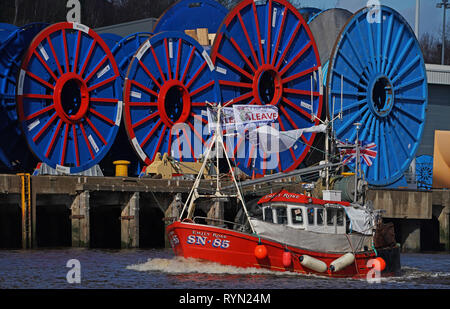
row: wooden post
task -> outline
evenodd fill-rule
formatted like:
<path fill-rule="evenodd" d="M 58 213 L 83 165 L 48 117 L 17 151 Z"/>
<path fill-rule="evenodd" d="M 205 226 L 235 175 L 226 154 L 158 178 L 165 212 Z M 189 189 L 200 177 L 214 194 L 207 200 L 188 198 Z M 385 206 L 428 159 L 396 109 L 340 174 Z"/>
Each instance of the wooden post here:
<path fill-rule="evenodd" d="M 72 247 L 89 247 L 90 243 L 90 234 L 89 205 L 89 198 L 90 196 L 89 191 L 83 191 L 76 196 L 71 206 L 71 210 L 72 212 L 71 216 L 72 224 Z"/>
<path fill-rule="evenodd" d="M 131 196 L 128 202 L 122 211 L 121 216 L 121 248 L 139 248 L 139 192 L 134 192 Z"/>

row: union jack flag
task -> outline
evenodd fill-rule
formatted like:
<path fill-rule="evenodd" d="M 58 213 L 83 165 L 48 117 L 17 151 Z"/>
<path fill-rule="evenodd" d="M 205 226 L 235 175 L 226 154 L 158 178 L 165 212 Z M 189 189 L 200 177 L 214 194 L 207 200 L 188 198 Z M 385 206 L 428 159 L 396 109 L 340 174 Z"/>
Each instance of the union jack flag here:
<path fill-rule="evenodd" d="M 361 158 L 368 166 L 372 166 L 372 159 L 376 158 L 377 152 L 375 149 L 377 147 L 375 143 L 367 143 L 360 141 L 360 145 L 359 152 Z M 339 141 L 337 141 L 337 147 L 341 148 L 340 153 L 343 160 L 343 165 L 353 162 L 356 158 L 356 150 L 354 144 L 350 144 Z"/>

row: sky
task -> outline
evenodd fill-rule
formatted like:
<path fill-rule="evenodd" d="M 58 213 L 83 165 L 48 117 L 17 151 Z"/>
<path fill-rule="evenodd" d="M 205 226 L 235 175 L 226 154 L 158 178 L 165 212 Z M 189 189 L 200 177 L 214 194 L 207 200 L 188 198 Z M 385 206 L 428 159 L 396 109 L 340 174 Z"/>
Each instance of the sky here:
<path fill-rule="evenodd" d="M 427 32 L 435 36 L 440 38 L 442 31 L 443 9 L 436 8 L 436 4 L 443 1 L 441 0 L 420 0 L 419 36 Z M 353 13 L 367 5 L 368 0 L 302 0 L 301 3 L 303 7 L 316 7 L 322 9 L 337 7 L 344 8 L 352 12 Z M 381 5 L 389 6 L 399 12 L 409 23 L 413 30 L 415 26 L 415 12 L 416 0 L 378 0 Z M 446 25 L 448 30 L 450 23 L 450 9 L 447 9 Z M 374 3 L 374 0 L 369 1 Z"/>

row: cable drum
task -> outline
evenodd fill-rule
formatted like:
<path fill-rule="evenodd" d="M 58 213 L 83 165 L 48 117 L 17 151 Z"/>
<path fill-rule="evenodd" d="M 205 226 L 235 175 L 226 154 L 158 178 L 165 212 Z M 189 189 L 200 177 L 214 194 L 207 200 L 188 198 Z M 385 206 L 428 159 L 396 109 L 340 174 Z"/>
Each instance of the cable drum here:
<path fill-rule="evenodd" d="M 17 106 L 19 118 L 26 139 L 33 152 L 40 160 L 58 171 L 68 174 L 80 173 L 99 163 L 109 150 L 116 137 L 122 113 L 122 104 L 119 104 L 119 90 L 115 82 L 119 72 L 114 58 L 107 45 L 99 35 L 83 24 L 64 22 L 51 25 L 40 32 L 33 40 L 25 55 L 21 65 L 17 90 Z"/>
<path fill-rule="evenodd" d="M 16 95 L 17 80 L 19 69 L 23 55 L 33 39 L 48 24 L 40 23 L 32 23 L 19 28 L 13 25 L 5 24 L 0 24 L 0 135 L 9 137 L 0 140 L 0 163 L 1 169 L 5 168 L 6 171 L 29 171 L 35 167 L 37 162 L 28 147 L 24 138 L 23 138 L 16 110 Z"/>
<path fill-rule="evenodd" d="M 386 186 L 399 180 L 408 168 L 418 148 L 424 130 L 427 101 L 427 79 L 423 56 L 415 35 L 408 23 L 397 11 L 385 6 L 364 8 L 354 14 L 342 29 L 331 53 L 327 76 L 327 91 L 328 107 L 331 114 L 334 109 L 334 117 L 340 112 L 342 105 L 343 118 L 334 122 L 336 137 L 340 140 L 356 141 L 356 131 L 353 124 L 357 122 L 361 123 L 359 139 L 367 143 L 376 143 L 377 153 L 372 165 L 362 164 L 362 171 L 369 184 L 377 186 Z M 354 162 L 349 165 L 354 171 Z"/>
<path fill-rule="evenodd" d="M 214 67 L 209 56 L 202 46 L 195 40 L 182 32 L 168 31 L 158 33 L 143 43 L 130 63 L 124 87 L 124 118 L 128 137 L 138 155 L 145 164 L 150 164 L 155 158 L 157 154 L 165 152 L 181 161 L 197 161 L 203 153 L 204 148 L 210 134 L 208 130 L 204 130 L 207 120 L 206 107 L 208 102 L 220 102 L 220 93 Z M 177 124 L 185 125 L 181 131 L 171 129 Z"/>
<path fill-rule="evenodd" d="M 216 67 L 223 101 L 234 104 L 259 105 L 272 105 L 278 107 L 279 117 L 276 124 L 281 131 L 293 130 L 313 126 L 319 122 L 313 116 L 321 117 L 322 104 L 322 89 L 320 80 L 321 66 L 315 41 L 306 23 L 301 15 L 288 1 L 282 0 L 255 1 L 244 0 L 235 6 L 227 15 L 217 33 L 211 53 L 211 57 Z M 247 175 L 260 176 L 273 172 L 285 172 L 297 168 L 304 160 L 315 138 L 316 133 L 304 133 L 290 150 L 274 154 L 267 154 L 256 146 L 246 142 L 243 136 L 226 140 L 227 148 L 236 165 Z"/>

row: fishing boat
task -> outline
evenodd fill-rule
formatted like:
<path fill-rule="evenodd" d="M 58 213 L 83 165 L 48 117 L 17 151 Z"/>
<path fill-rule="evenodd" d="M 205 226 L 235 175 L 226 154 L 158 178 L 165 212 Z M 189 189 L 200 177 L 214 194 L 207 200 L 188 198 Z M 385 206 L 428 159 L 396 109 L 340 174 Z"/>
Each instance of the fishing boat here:
<path fill-rule="evenodd" d="M 218 158 L 216 166 L 217 183 L 215 192 L 211 194 L 200 194 L 198 190 L 202 173 L 201 169 L 181 212 L 167 227 L 168 238 L 176 256 L 199 259 L 231 266 L 261 268 L 277 271 L 337 277 L 363 278 L 398 275 L 401 271 L 400 260 L 400 246 L 396 243 L 392 225 L 382 223 L 382 211 L 374 210 L 370 203 L 362 203 L 356 197 L 354 202 L 341 201 L 339 191 L 323 189 L 323 198 L 316 198 L 307 193 L 291 192 L 283 189 L 264 196 L 258 201 L 257 206 L 262 216 L 251 216 L 248 211 L 241 190 L 245 183 L 238 184 L 227 154 L 224 152 L 229 166 L 233 185 L 226 187 L 221 187 L 219 179 Z M 227 198 L 235 198 L 239 201 L 246 219 L 245 224 L 223 221 L 219 223 L 194 216 L 195 201 L 201 197 L 213 200 L 223 200 Z M 320 166 L 302 169 L 279 175 L 270 175 L 259 179 L 246 181 L 250 185 L 263 182 L 269 183 L 281 177 L 286 177 L 319 170 L 325 170 L 328 177 L 331 168 L 340 164 L 326 162 Z M 211 144 L 206 153 L 205 165 L 214 148 L 224 147 L 222 130 L 218 129 L 214 133 Z M 219 120 L 222 107 L 218 107 Z M 229 188 L 235 188 L 230 194 Z"/>

